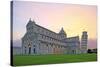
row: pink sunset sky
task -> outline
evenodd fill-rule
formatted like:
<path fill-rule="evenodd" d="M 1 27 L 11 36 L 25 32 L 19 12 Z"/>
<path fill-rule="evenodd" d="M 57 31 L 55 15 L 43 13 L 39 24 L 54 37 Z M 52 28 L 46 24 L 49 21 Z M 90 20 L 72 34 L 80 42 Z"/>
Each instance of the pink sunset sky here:
<path fill-rule="evenodd" d="M 61 30 L 62 26 L 67 34 L 67 37 L 70 37 L 79 35 L 81 39 L 81 36 L 83 31 L 87 31 L 88 33 L 88 48 L 96 48 L 97 46 L 97 6 L 93 5 L 86 5 L 70 4 L 53 3 L 31 2 L 27 1 L 14 1 L 13 4 L 13 35 L 14 45 L 19 46 L 21 45 L 21 39 L 25 33 L 26 31 L 26 24 L 28 23 L 29 19 L 30 18 L 36 22 L 36 24 L 37 24 L 48 29 L 57 33 Z"/>

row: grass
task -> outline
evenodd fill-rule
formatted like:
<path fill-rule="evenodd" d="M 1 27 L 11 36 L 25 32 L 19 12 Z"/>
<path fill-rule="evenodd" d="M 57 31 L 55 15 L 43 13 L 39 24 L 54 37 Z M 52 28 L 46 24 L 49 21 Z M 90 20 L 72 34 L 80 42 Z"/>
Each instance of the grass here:
<path fill-rule="evenodd" d="M 25 65 L 33 65 L 46 64 L 50 64 L 63 63 L 67 63 L 80 62 L 86 62 L 93 61 L 97 61 L 97 55 L 95 54 L 79 54 L 75 55 L 36 55 L 38 56 L 30 55 L 23 55 L 25 56 L 17 55 L 13 56 L 13 64 L 14 66 Z"/>

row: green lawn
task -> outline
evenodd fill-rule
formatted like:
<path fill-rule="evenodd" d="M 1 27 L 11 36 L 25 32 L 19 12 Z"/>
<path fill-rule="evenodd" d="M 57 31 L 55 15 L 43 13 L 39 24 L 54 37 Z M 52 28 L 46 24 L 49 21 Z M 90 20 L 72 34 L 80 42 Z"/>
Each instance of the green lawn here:
<path fill-rule="evenodd" d="M 36 56 L 32 55 L 27 56 L 29 55 L 25 56 L 17 56 L 19 55 L 13 56 L 13 65 L 18 65 L 16 66 L 23 65 L 31 65 L 44 64 L 50 64 L 63 63 L 67 63 L 80 62 L 86 62 L 93 61 L 97 61 L 97 55 L 95 54 L 79 54 L 75 55 L 40 55 Z"/>

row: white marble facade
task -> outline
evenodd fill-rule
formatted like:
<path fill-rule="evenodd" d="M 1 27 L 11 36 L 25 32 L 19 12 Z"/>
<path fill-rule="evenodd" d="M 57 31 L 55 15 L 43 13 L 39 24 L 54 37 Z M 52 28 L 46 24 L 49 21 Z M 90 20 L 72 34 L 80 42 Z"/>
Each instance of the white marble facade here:
<path fill-rule="evenodd" d="M 28 54 L 35 55 L 50 54 L 73 54 L 86 53 L 87 49 L 87 39 L 86 41 L 87 36 L 86 33 L 82 35 L 82 43 L 80 41 L 79 38 L 79 36 L 71 37 L 67 37 L 67 35 L 63 29 L 63 27 L 59 33 L 56 33 L 47 29 L 36 24 L 35 21 L 32 21 L 31 18 L 26 26 L 26 32 L 24 36 L 22 38 L 22 54 L 30 55 Z M 82 46 L 81 48 L 81 43 L 82 45 Z M 85 39 L 84 37 L 85 35 Z"/>

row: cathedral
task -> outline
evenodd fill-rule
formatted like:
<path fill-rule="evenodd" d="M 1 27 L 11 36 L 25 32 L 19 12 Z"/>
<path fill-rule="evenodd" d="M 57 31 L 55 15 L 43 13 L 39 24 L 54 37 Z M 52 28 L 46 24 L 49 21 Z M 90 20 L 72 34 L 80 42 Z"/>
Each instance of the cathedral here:
<path fill-rule="evenodd" d="M 87 53 L 88 36 L 86 31 L 84 31 L 83 30 L 81 39 L 80 41 L 79 36 L 69 37 L 67 37 L 67 35 L 63 28 L 61 29 L 59 33 L 54 32 L 41 26 L 40 26 L 30 19 L 27 25 L 26 26 L 26 32 L 24 36 L 23 36 L 21 40 L 22 40 L 22 45 L 21 50 L 22 48 L 22 54 L 29 55 L 38 55 L 53 54 L 74 54 Z"/>

